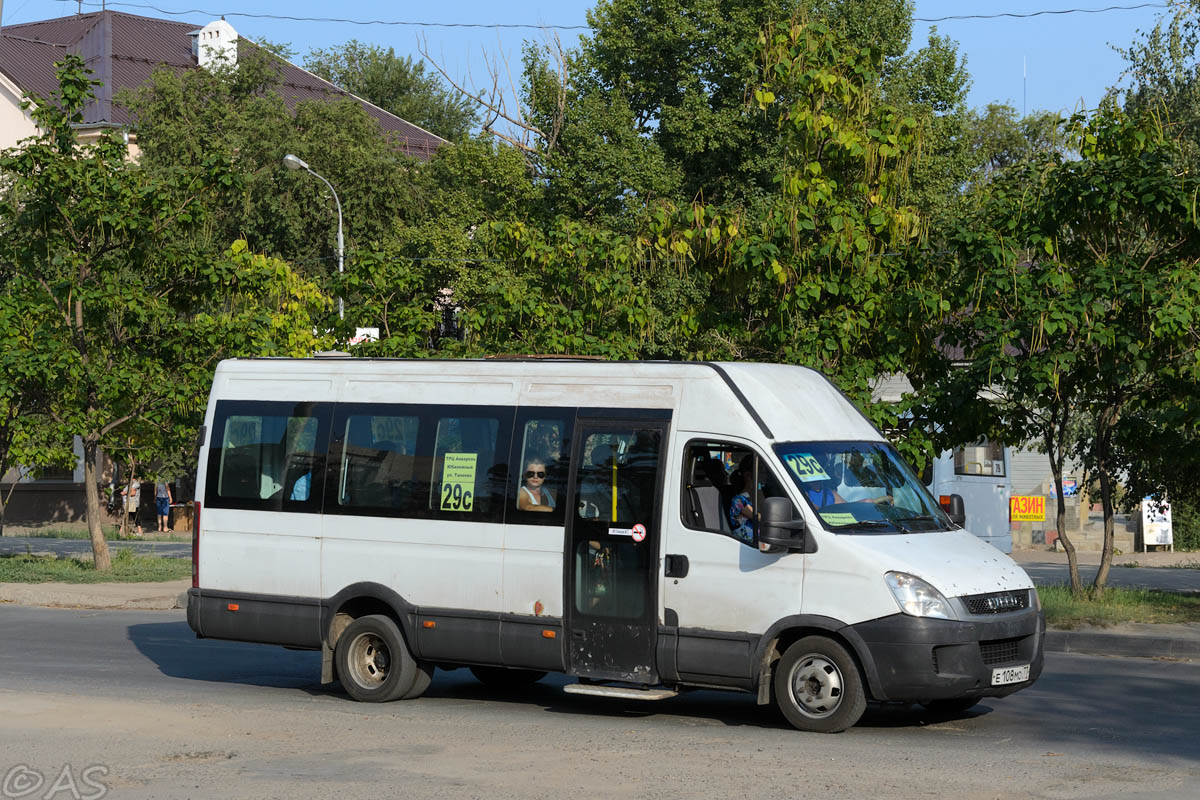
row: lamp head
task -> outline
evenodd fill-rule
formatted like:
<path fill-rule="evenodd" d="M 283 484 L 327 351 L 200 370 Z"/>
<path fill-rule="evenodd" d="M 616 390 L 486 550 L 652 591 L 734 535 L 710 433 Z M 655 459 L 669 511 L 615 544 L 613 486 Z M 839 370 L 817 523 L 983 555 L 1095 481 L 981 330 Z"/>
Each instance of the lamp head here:
<path fill-rule="evenodd" d="M 283 157 L 283 164 L 290 170 L 295 170 L 300 169 L 309 170 L 309 167 L 306 162 L 294 155 L 289 153 Z"/>

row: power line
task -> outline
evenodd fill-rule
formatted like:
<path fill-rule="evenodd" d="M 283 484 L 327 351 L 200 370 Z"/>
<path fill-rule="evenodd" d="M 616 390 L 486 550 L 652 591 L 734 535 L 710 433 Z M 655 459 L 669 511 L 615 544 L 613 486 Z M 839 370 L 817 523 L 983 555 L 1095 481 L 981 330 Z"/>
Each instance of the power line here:
<path fill-rule="evenodd" d="M 1166 8 L 1171 4 L 1162 2 L 1155 3 L 1147 2 L 1133 5 L 1115 5 L 1099 8 L 1073 8 L 1057 10 L 1041 10 L 1029 12 L 1001 12 L 988 14 L 952 15 L 935 18 L 925 18 L 913 17 L 914 21 L 927 23 L 948 21 L 985 20 L 1005 18 L 1025 19 L 1048 15 L 1091 14 L 1097 14 L 1115 11 L 1135 10 L 1147 8 Z"/>
<path fill-rule="evenodd" d="M 367 26 L 372 25 L 441 28 L 519 29 L 589 30 L 589 25 L 544 25 L 517 23 L 446 23 L 411 21 L 381 20 L 358 20 L 346 18 L 318 17 L 305 17 L 264 13 L 244 12 L 235 11 L 217 12 L 199 9 L 169 10 L 147 4 L 112 2 L 86 2 L 82 4 L 92 7 L 119 7 L 149 9 L 165 15 L 178 16 L 197 14 L 213 18 L 222 17 L 236 17 L 305 22 L 340 23 Z"/>
<path fill-rule="evenodd" d="M 81 4 L 94 8 L 117 7 L 148 9 L 169 16 L 202 15 L 212 18 L 222 17 L 236 17 L 303 22 L 338 23 L 365 26 L 377 25 L 382 26 L 440 28 L 586 30 L 591 28 L 587 25 L 571 25 L 512 23 L 451 23 L 395 20 L 361 20 L 346 18 L 322 17 L 308 17 L 263 13 L 234 11 L 218 12 L 200 9 L 170 10 L 147 4 L 107 1 L 103 3 L 85 2 Z M 1113 5 L 1097 8 L 1046 9 L 1028 12 L 1001 12 L 986 14 L 950 15 L 932 18 L 914 17 L 913 22 L 930 23 L 953 21 L 995 20 L 1004 18 L 1026 19 L 1044 16 L 1056 16 L 1076 14 L 1096 14 L 1152 8 L 1167 8 L 1171 4 L 1164 2 L 1146 2 L 1132 5 Z"/>

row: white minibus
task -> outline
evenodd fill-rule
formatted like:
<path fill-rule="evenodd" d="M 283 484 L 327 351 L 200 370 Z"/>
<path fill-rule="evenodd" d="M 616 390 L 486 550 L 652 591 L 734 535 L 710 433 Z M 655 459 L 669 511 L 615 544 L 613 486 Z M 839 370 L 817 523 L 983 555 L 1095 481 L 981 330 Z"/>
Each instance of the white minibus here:
<path fill-rule="evenodd" d="M 654 701 L 690 688 L 738 690 L 777 706 L 797 729 L 832 732 L 855 725 L 869 701 L 916 703 L 951 713 L 1029 686 L 1042 672 L 1044 621 L 1031 579 L 1011 559 L 963 529 L 960 497 L 944 511 L 878 430 L 822 374 L 800 367 L 752 363 L 607 362 L 577 359 L 381 360 L 335 356 L 304 359 L 237 359 L 217 366 L 201 439 L 188 622 L 198 636 L 321 650 L 323 683 L 337 680 L 358 701 L 415 698 L 427 688 L 435 669 L 469 668 L 483 683 L 519 687 L 554 671 L 579 678 L 564 691 Z"/>

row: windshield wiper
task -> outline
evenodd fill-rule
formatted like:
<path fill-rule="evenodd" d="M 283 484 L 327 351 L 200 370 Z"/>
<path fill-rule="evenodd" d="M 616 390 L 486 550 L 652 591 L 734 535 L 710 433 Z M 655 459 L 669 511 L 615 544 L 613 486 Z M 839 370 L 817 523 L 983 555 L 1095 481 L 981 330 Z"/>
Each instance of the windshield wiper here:
<path fill-rule="evenodd" d="M 897 523 L 904 522 L 940 522 L 939 519 L 932 515 L 916 515 L 914 516 L 900 517 L 892 518 L 892 521 Z"/>
<path fill-rule="evenodd" d="M 826 526 L 831 530 L 835 531 L 856 528 L 900 527 L 890 521 L 878 520 L 863 520 L 850 523 Z"/>

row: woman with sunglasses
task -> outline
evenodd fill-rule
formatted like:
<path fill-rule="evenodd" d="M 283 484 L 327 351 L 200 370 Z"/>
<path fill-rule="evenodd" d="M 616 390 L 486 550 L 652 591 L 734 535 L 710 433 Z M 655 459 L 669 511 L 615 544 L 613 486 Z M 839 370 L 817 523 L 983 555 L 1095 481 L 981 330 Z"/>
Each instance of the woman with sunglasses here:
<path fill-rule="evenodd" d="M 551 494 L 544 486 L 546 475 L 546 467 L 544 461 L 535 459 L 528 462 L 524 472 L 524 483 L 520 489 L 517 504 L 519 510 L 539 512 L 549 512 L 555 509 L 555 501 Z"/>

